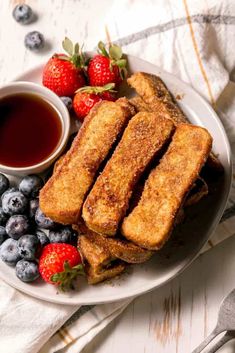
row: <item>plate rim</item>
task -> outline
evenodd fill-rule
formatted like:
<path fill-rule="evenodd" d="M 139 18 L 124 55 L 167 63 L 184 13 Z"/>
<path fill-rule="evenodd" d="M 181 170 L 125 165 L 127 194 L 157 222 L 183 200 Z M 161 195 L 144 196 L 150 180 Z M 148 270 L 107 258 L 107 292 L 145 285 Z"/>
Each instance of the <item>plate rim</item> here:
<path fill-rule="evenodd" d="M 153 280 L 149 285 L 142 285 L 132 290 L 130 289 L 124 294 L 118 296 L 114 294 L 97 301 L 96 299 L 80 300 L 79 297 L 79 291 L 77 291 L 78 296 L 74 297 L 62 296 L 63 295 L 46 298 L 40 294 L 40 287 L 37 293 L 31 290 L 32 286 L 28 289 L 27 285 L 32 285 L 23 283 L 23 282 L 19 284 L 10 278 L 5 278 L 0 270 L 0 277 L 11 286 L 24 293 L 38 299 L 48 302 L 65 305 L 80 305 L 101 304 L 105 303 L 116 302 L 143 294 L 155 289 L 167 283 L 183 272 L 194 260 L 198 255 L 205 244 L 208 240 L 212 233 L 218 225 L 226 206 L 232 183 L 232 174 L 233 170 L 231 146 L 227 135 L 223 125 L 218 115 L 207 101 L 189 84 L 183 81 L 176 76 L 162 69 L 156 65 L 148 61 L 132 55 L 126 55 L 133 60 L 141 61 L 144 64 L 149 64 L 155 67 L 155 70 L 158 70 L 161 75 L 165 75 L 172 78 L 176 84 L 179 82 L 180 85 L 188 91 L 195 95 L 196 94 L 201 103 L 207 108 L 216 121 L 225 142 L 225 147 L 228 159 L 228 165 L 226 185 L 226 189 L 223 195 L 222 201 L 219 206 L 216 216 L 211 222 L 207 235 L 204 239 L 200 248 L 189 256 L 188 255 L 180 265 L 180 268 L 177 266 L 172 270 L 168 278 L 161 283 L 157 283 Z M 45 63 L 41 63 L 21 73 L 11 81 L 21 81 L 25 75 L 32 75 L 36 70 L 41 70 Z M 87 52 L 88 55 L 93 52 Z"/>

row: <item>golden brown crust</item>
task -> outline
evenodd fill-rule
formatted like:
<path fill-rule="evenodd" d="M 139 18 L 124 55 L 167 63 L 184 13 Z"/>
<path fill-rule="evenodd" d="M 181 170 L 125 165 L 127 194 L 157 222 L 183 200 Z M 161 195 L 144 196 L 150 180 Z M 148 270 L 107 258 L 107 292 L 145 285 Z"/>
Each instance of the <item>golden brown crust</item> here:
<path fill-rule="evenodd" d="M 128 100 L 134 107 L 137 113 L 138 112 L 152 112 L 152 111 L 148 104 L 146 104 L 142 98 L 138 95 L 135 96 Z"/>
<path fill-rule="evenodd" d="M 53 167 L 53 172 L 54 174 L 59 167 L 60 167 L 65 156 L 65 154 L 64 154 L 62 155 L 61 155 L 57 161 L 55 163 Z"/>
<path fill-rule="evenodd" d="M 78 241 L 78 246 L 82 254 L 82 255 L 91 266 L 96 269 L 97 272 L 101 271 L 114 259 L 109 251 L 100 246 L 96 244 L 87 237 L 83 235 L 80 235 Z"/>
<path fill-rule="evenodd" d="M 133 109 L 126 99 L 122 98 L 116 102 L 103 101 L 95 105 L 85 120 L 80 130 L 74 140 L 71 147 L 51 177 L 43 188 L 40 193 L 40 207 L 47 216 L 58 222 L 65 224 L 71 224 L 76 223 L 80 215 L 82 205 L 85 197 L 94 180 L 94 178 L 100 165 L 107 155 L 118 135 L 124 128 L 133 113 Z"/>
<path fill-rule="evenodd" d="M 151 249 L 157 249 L 161 248 L 168 238 L 173 228 L 175 218 L 184 201 L 186 196 L 199 174 L 210 152 L 212 144 L 212 139 L 208 131 L 200 127 L 193 126 L 188 124 L 180 124 L 177 128 L 170 146 L 157 167 L 151 172 L 147 180 L 140 200 L 138 204 L 134 209 L 124 220 L 122 227 L 122 234 L 129 240 L 144 248 Z"/>
<path fill-rule="evenodd" d="M 76 229 L 80 232 L 80 234 L 84 235 L 92 242 L 103 249 L 113 257 L 124 261 L 128 263 L 142 263 L 147 261 L 153 254 L 153 252 L 145 249 L 143 249 L 136 245 L 126 240 L 115 238 L 108 238 L 94 232 L 88 229 L 84 224 L 80 224 Z"/>
<path fill-rule="evenodd" d="M 116 264 L 114 267 L 108 268 L 107 268 L 102 272 L 96 272 L 94 268 L 90 266 L 87 266 L 86 269 L 87 278 L 88 284 L 97 284 L 106 280 L 112 279 L 113 278 L 123 273 L 126 268 L 125 264 L 121 263 L 118 263 L 120 264 Z"/>
<path fill-rule="evenodd" d="M 134 74 L 127 80 L 129 85 L 134 88 L 139 95 L 149 107 L 150 111 L 158 112 L 162 114 L 166 118 L 173 120 L 175 124 L 184 123 L 188 122 L 188 121 L 178 105 L 177 104 L 164 83 L 159 77 L 151 74 L 140 72 Z"/>
<path fill-rule="evenodd" d="M 114 277 L 120 274 L 124 271 L 126 267 L 124 263 L 115 261 L 113 262 L 114 258 L 111 255 L 107 250 L 91 241 L 90 239 L 82 235 L 79 238 L 79 248 L 82 254 L 85 264 L 85 269 L 87 277 L 88 284 L 96 284 L 103 281 Z"/>
<path fill-rule="evenodd" d="M 133 190 L 140 177 L 150 162 L 169 140 L 174 130 L 174 124 L 169 120 L 163 118 L 154 113 L 144 112 L 139 112 L 130 121 L 121 139 L 112 156 L 101 173 L 87 197 L 83 206 L 82 217 L 89 228 L 98 233 L 109 236 L 115 236 L 119 224 L 124 216 L 129 205 L 129 201 Z"/>
<path fill-rule="evenodd" d="M 145 104 L 149 107 L 150 111 L 157 111 L 162 114 L 165 118 L 172 119 L 176 125 L 183 123 L 190 123 L 187 119 L 174 98 L 171 94 L 167 87 L 161 79 L 161 78 L 155 75 L 150 74 L 141 72 L 138 72 L 134 74 L 127 80 L 129 85 L 136 90 L 136 91 L 143 100 Z M 210 168 L 218 174 L 223 173 L 224 169 L 221 163 L 217 157 L 212 153 L 211 153 L 208 158 L 206 166 Z"/>

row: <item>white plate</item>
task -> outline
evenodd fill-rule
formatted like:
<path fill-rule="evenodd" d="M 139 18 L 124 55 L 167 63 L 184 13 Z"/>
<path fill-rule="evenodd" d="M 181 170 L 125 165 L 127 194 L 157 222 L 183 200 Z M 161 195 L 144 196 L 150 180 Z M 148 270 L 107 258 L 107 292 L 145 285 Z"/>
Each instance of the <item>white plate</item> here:
<path fill-rule="evenodd" d="M 217 115 L 207 102 L 196 92 L 189 86 L 170 74 L 163 71 L 154 65 L 132 56 L 128 56 L 130 72 L 143 71 L 159 75 L 164 81 L 175 96 L 179 95 L 183 98 L 178 102 L 192 123 L 206 127 L 212 135 L 214 140 L 213 147 L 214 151 L 218 154 L 225 170 L 224 177 L 217 186 L 217 191 L 213 193 L 197 205 L 191 209 L 185 223 L 178 228 L 178 235 L 172 237 L 162 250 L 159 251 L 151 260 L 144 264 L 130 267 L 128 273 L 123 275 L 118 279 L 114 280 L 110 283 L 106 283 L 93 286 L 88 286 L 83 278 L 79 280 L 78 290 L 66 294 L 58 293 L 55 287 L 44 283 L 40 280 L 32 284 L 27 284 L 22 282 L 16 277 L 13 269 L 0 261 L 0 275 L 7 283 L 23 292 L 40 299 L 56 303 L 74 305 L 103 303 L 116 301 L 146 292 L 165 283 L 181 272 L 194 259 L 208 239 L 210 235 L 218 224 L 224 210 L 230 189 L 232 172 L 231 153 L 229 143 L 223 127 Z M 16 79 L 41 83 L 42 65 L 32 70 L 26 72 Z M 128 89 L 126 95 L 132 94 Z"/>

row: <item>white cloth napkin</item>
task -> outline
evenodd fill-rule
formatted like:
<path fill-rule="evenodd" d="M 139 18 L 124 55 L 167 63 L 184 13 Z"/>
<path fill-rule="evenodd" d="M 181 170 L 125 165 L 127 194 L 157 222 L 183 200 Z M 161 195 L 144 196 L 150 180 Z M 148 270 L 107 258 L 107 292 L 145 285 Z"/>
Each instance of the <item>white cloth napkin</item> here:
<path fill-rule="evenodd" d="M 112 41 L 117 41 L 126 53 L 135 55 L 151 62 L 176 75 L 183 80 L 189 83 L 209 101 L 219 113 L 228 133 L 232 147 L 235 151 L 235 80 L 235 53 L 233 49 L 235 34 L 235 4 L 233 0 L 215 0 L 205 1 L 183 0 L 179 1 L 169 0 L 134 0 L 118 0 L 114 2 L 110 12 L 105 13 L 105 1 L 100 1 L 99 6 L 104 5 L 105 20 L 100 19 L 100 26 L 107 25 Z M 63 352 L 70 353 L 80 352 L 85 345 L 112 320 L 124 310 L 131 300 L 111 304 L 81 307 L 59 305 L 43 302 L 21 293 L 0 281 L 0 352 L 9 353 L 45 353 Z M 204 250 L 208 249 L 235 233 L 235 184 L 233 184 L 230 197 L 222 221 Z M 95 11 L 95 6 L 93 14 L 89 8 L 88 18 L 92 21 Z"/>

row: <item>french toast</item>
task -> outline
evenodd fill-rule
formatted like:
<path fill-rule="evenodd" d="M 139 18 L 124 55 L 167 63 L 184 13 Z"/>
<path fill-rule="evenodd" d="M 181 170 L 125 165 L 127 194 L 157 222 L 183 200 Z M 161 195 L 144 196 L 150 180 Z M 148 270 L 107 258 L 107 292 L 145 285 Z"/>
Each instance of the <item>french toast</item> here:
<path fill-rule="evenodd" d="M 127 81 L 130 86 L 135 89 L 138 94 L 143 100 L 150 110 L 156 112 L 156 111 L 160 112 L 165 118 L 172 119 L 176 125 L 183 123 L 190 123 L 163 81 L 158 76 L 142 72 L 137 72 L 130 77 Z M 212 169 L 218 174 L 223 173 L 223 167 L 218 158 L 211 152 L 206 163 L 207 167 Z"/>
<path fill-rule="evenodd" d="M 124 239 L 107 237 L 96 233 L 87 228 L 85 224 L 81 223 L 83 224 L 75 225 L 75 229 L 80 233 L 80 235 L 86 236 L 89 240 L 105 250 L 109 253 L 115 258 L 122 260 L 128 263 L 132 263 L 132 264 L 145 262 L 150 259 L 154 252 L 144 249 L 143 249 L 136 245 Z"/>
<path fill-rule="evenodd" d="M 130 99 L 129 100 L 129 101 L 134 108 L 135 108 L 136 112 L 153 112 L 149 105 L 145 103 L 143 99 L 138 95 L 136 95 Z"/>
<path fill-rule="evenodd" d="M 82 217 L 89 229 L 107 236 L 115 236 L 120 222 L 125 215 L 134 188 L 140 177 L 153 158 L 161 151 L 163 146 L 168 142 L 174 130 L 174 124 L 168 119 L 166 120 L 157 114 L 148 112 L 139 112 L 130 120 L 117 147 L 93 186 L 84 203 L 82 211 Z"/>
<path fill-rule="evenodd" d="M 212 145 L 212 138 L 206 129 L 188 124 L 180 124 L 177 128 L 172 140 L 166 152 L 157 167 L 152 170 L 145 184 L 141 198 L 138 204 L 124 220 L 121 227 L 121 232 L 127 239 L 144 248 L 152 250 L 156 250 L 162 247 L 169 237 L 173 228 L 176 216 L 184 202 L 185 198 L 192 187 L 209 155 Z"/>
<path fill-rule="evenodd" d="M 186 201 L 185 199 L 184 207 L 192 206 L 193 205 L 199 202 L 202 198 L 208 194 L 208 186 L 206 182 L 200 177 L 198 177 L 191 189 L 187 196 Z"/>
<path fill-rule="evenodd" d="M 184 123 L 188 122 L 184 114 L 178 105 L 175 103 L 171 94 L 163 82 L 158 76 L 142 72 L 138 72 L 129 77 L 127 81 L 130 86 L 135 89 L 137 93 L 143 100 L 150 110 L 156 112 L 160 112 L 165 118 L 173 120 L 176 125 L 180 123 Z"/>
<path fill-rule="evenodd" d="M 126 267 L 124 263 L 115 259 L 106 249 L 98 245 L 91 240 L 87 237 L 82 234 L 79 238 L 78 248 L 81 252 L 83 259 L 85 263 L 85 271 L 87 275 L 88 284 L 96 284 L 103 281 L 114 277 L 120 274 L 124 271 Z"/>
<path fill-rule="evenodd" d="M 75 224 L 79 219 L 83 202 L 88 192 L 94 181 L 94 179 L 101 164 L 108 154 L 119 134 L 122 132 L 131 116 L 134 115 L 134 109 L 128 102 L 126 98 L 121 98 L 115 102 L 105 101 L 97 103 L 86 118 L 82 126 L 74 140 L 71 147 L 59 164 L 52 176 L 41 190 L 39 199 L 41 210 L 49 217 L 55 221 L 64 224 Z"/>

